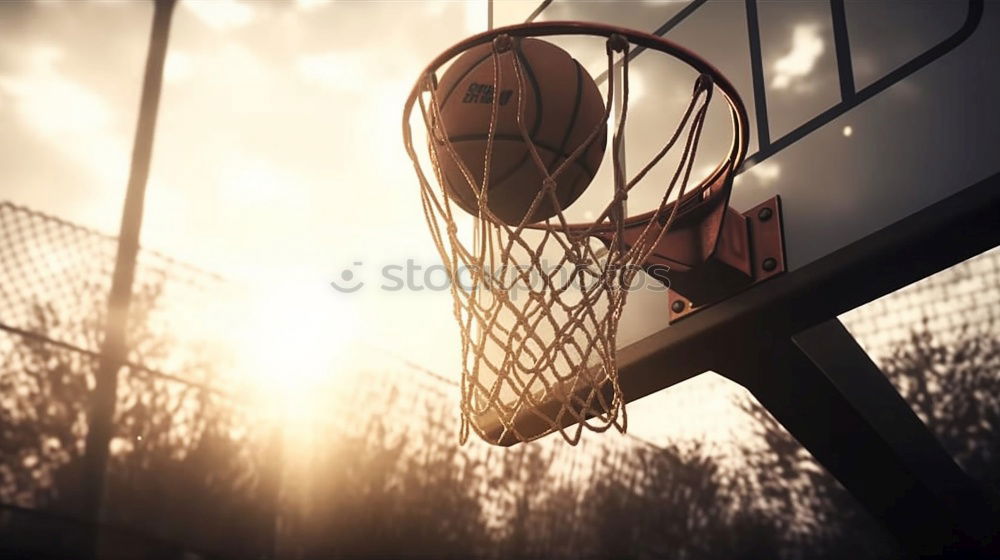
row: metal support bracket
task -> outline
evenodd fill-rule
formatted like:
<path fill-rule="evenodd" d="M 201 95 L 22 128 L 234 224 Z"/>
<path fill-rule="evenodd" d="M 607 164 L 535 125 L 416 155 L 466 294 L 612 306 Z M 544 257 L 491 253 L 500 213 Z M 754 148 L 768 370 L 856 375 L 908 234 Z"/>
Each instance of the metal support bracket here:
<path fill-rule="evenodd" d="M 667 278 L 670 283 L 668 293 L 668 311 L 671 322 L 681 319 L 724 299 L 778 275 L 787 270 L 783 241 L 781 199 L 777 195 L 740 214 L 728 207 L 717 246 L 709 260 L 690 271 L 660 271 L 654 276 Z"/>
<path fill-rule="evenodd" d="M 902 546 L 907 558 L 987 559 L 1000 557 L 1000 548 L 997 498 L 968 476 L 912 410 L 883 373 L 840 322 L 835 318 L 790 336 L 764 328 L 749 331 L 745 340 L 732 339 L 729 353 L 719 353 L 711 369 L 748 389 L 763 407 L 831 473 Z"/>

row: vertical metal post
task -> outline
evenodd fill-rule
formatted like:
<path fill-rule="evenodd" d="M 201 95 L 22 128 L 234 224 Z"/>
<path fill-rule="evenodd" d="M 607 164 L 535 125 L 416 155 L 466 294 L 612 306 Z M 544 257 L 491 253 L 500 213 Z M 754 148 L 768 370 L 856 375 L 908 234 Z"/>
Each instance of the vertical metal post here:
<path fill-rule="evenodd" d="M 154 0 L 154 14 L 132 156 L 130 173 L 120 227 L 116 260 L 108 302 L 107 315 L 94 389 L 91 395 L 85 453 L 83 460 L 81 514 L 93 529 L 88 553 L 97 556 L 99 526 L 102 520 L 102 504 L 104 493 L 104 480 L 109 454 L 109 443 L 113 435 L 113 421 L 115 411 L 118 373 L 127 356 L 126 332 L 143 214 L 144 197 L 149 171 L 170 23 L 176 0 Z"/>

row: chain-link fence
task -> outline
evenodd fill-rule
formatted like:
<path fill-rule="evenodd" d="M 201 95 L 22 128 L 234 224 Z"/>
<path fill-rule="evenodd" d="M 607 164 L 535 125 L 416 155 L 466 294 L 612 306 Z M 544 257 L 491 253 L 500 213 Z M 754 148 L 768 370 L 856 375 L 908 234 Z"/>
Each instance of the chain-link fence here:
<path fill-rule="evenodd" d="M 273 525 L 275 506 L 266 482 L 268 435 L 241 402 L 235 402 L 213 387 L 220 376 L 215 356 L 195 330 L 178 325 L 228 291 L 229 286 L 220 278 L 151 251 L 140 252 L 130 315 L 128 362 L 119 375 L 114 435 L 110 442 L 111 458 L 107 467 L 101 540 L 109 547 L 142 547 L 184 549 L 230 552 L 234 557 L 254 556 L 271 547 L 272 538 L 259 529 Z M 0 205 L 0 401 L 0 499 L 5 507 L 0 541 L 17 544 L 47 542 L 69 547 L 47 551 L 56 555 L 76 555 L 82 539 L 45 538 L 44 527 L 60 528 L 74 519 L 81 536 L 86 528 L 81 503 L 89 398 L 94 387 L 117 239 L 6 202 Z M 63 519 L 58 523 L 38 522 L 40 512 Z"/>
<path fill-rule="evenodd" d="M 852 333 L 876 361 L 882 360 L 900 346 L 907 344 L 914 330 L 927 330 L 944 342 L 953 342 L 970 333 L 997 334 L 996 328 L 1000 320 L 1000 249 L 995 249 L 915 283 L 843 315 L 841 319 Z"/>

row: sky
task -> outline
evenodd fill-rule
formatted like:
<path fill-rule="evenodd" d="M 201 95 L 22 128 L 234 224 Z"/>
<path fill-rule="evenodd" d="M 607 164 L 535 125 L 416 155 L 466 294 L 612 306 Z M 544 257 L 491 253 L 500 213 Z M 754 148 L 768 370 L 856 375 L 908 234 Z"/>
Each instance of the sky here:
<path fill-rule="evenodd" d="M 381 266 L 411 262 L 425 269 L 439 262 L 424 221 L 412 168 L 403 150 L 400 129 L 402 103 L 426 63 L 447 46 L 486 27 L 485 2 L 335 2 L 183 1 L 177 6 L 172 26 L 142 233 L 143 245 L 249 285 L 256 306 L 224 322 L 245 350 L 245 366 L 260 370 L 267 387 L 289 383 L 287 359 L 301 356 L 291 368 L 322 376 L 330 365 L 370 367 L 384 350 L 457 379 L 460 350 L 447 291 L 381 292 Z M 6 155 L 0 175 L 2 197 L 107 233 L 115 233 L 120 216 L 152 11 L 149 3 L 117 1 L 84 2 L 0 2 L 0 147 Z M 330 290 L 330 280 L 344 281 L 345 272 L 366 287 L 351 295 Z M 189 322 L 218 324 L 190 309 Z"/>
<path fill-rule="evenodd" d="M 277 355 L 261 348 L 278 344 L 284 356 L 300 356 L 296 369 L 322 376 L 326 367 L 363 367 L 390 353 L 457 380 L 460 354 L 450 295 L 442 289 L 384 291 L 386 265 L 412 266 L 418 282 L 435 284 L 425 273 L 440 262 L 421 212 L 418 183 L 403 148 L 400 128 L 403 102 L 427 62 L 457 40 L 487 28 L 486 1 L 181 0 L 176 10 L 171 33 L 141 244 L 246 284 L 256 303 L 232 325 L 246 350 L 246 365 L 284 384 Z M 0 197 L 111 234 L 118 229 L 152 12 L 151 3 L 119 0 L 86 2 L 13 0 L 0 3 Z M 836 101 L 836 72 L 827 2 L 800 2 L 787 9 L 761 3 L 768 96 L 784 109 L 772 115 L 772 136 L 780 135 Z M 697 434 L 712 428 L 726 433 L 739 423 L 727 402 L 739 389 L 718 377 L 706 376 L 633 406 L 630 429 L 653 440 L 661 439 L 667 426 L 699 415 L 712 420 L 687 422 Z M 745 92 L 751 91 L 748 65 L 739 54 L 747 43 L 741 2 L 710 3 L 671 37 L 696 46 Z M 633 2 L 623 4 L 554 2 L 545 18 L 597 19 L 650 30 L 683 7 L 683 2 Z M 643 109 L 654 94 L 688 96 L 690 82 L 646 57 L 637 59 L 633 95 Z M 888 30 L 886 48 L 857 48 L 855 69 L 860 87 L 920 48 Z M 740 180 L 749 191 L 795 177 L 795 161 L 777 160 L 756 166 Z M 656 300 L 646 300 L 626 310 L 623 338 L 632 341 L 665 325 L 664 316 L 645 313 Z M 668 124 L 636 114 L 637 142 L 629 143 L 629 161 L 641 159 Z M 822 152 L 865 138 L 867 121 L 844 120 L 832 124 Z M 724 119 L 709 125 L 700 172 L 713 168 L 712 154 L 724 150 L 731 136 Z M 518 22 L 533 10 L 535 1 L 496 1 L 495 24 Z M 962 15 L 957 9 L 934 21 L 916 18 L 912 24 L 928 26 L 931 39 L 948 34 Z M 572 52 L 595 76 L 603 65 L 601 52 L 581 46 Z M 361 288 L 351 294 L 331 289 L 330 281 Z M 635 196 L 638 206 L 658 197 L 656 190 Z M 799 165 L 799 178 L 815 171 Z M 903 87 L 892 95 L 914 95 Z M 207 320 L 192 311 L 191 322 Z"/>
<path fill-rule="evenodd" d="M 178 309 L 173 324 L 225 337 L 239 348 L 238 367 L 268 390 L 280 388 L 289 399 L 299 398 L 333 369 L 377 366 L 384 351 L 448 372 L 458 364 L 457 335 L 446 290 L 405 295 L 377 290 L 381 266 L 409 260 L 422 267 L 438 262 L 424 223 L 411 164 L 403 151 L 400 127 L 403 100 L 428 59 L 465 35 L 486 27 L 482 2 L 196 2 L 180 1 L 173 18 L 141 240 L 142 245 L 232 279 L 245 293 L 215 309 Z M 0 2 L 0 152 L 0 197 L 112 235 L 118 229 L 152 14 L 151 3 L 127 1 L 69 2 Z M 332 290 L 330 280 L 342 280 L 346 270 L 367 287 L 354 295 Z M 411 32 L 434 24 L 434 33 Z"/>

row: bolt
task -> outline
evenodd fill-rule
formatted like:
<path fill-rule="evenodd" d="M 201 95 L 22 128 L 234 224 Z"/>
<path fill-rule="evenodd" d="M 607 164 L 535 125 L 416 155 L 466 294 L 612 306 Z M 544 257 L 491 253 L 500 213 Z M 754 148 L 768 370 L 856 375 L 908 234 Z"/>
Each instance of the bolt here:
<path fill-rule="evenodd" d="M 776 259 L 771 257 L 767 257 L 769 258 L 764 259 L 762 263 L 762 267 L 764 271 L 769 272 L 774 271 L 777 267 L 778 264 Z"/>
<path fill-rule="evenodd" d="M 680 300 L 675 300 L 671 306 L 671 310 L 675 313 L 680 313 L 684 311 L 685 305 L 684 301 Z"/>
<path fill-rule="evenodd" d="M 513 40 L 510 35 L 506 34 L 501 34 L 494 38 L 493 43 L 494 51 L 499 54 L 505 53 L 511 49 L 513 45 Z"/>
<path fill-rule="evenodd" d="M 761 222 L 770 220 L 773 216 L 773 210 L 769 207 L 763 207 L 758 213 L 758 217 Z"/>
<path fill-rule="evenodd" d="M 615 52 L 623 52 L 628 46 L 628 41 L 621 34 L 615 33 L 608 37 L 607 48 Z"/>

